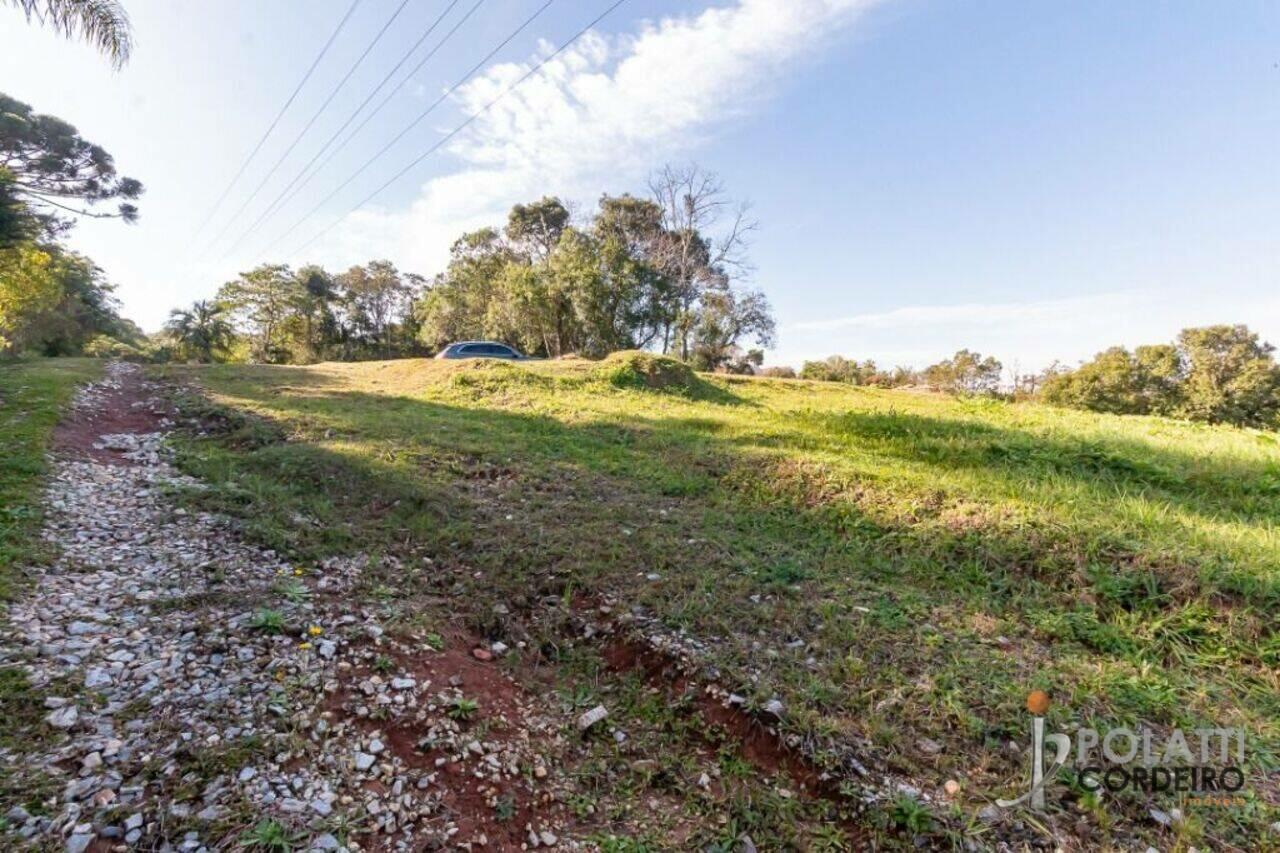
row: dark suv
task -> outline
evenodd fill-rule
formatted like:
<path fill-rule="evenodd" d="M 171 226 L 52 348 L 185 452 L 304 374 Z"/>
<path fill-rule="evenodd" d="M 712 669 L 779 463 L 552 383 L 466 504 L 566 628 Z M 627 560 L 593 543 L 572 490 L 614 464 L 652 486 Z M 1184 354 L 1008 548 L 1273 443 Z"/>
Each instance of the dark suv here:
<path fill-rule="evenodd" d="M 436 359 L 492 358 L 514 360 L 524 360 L 529 358 L 511 347 L 500 343 L 487 341 L 467 341 L 450 344 L 437 354 Z"/>

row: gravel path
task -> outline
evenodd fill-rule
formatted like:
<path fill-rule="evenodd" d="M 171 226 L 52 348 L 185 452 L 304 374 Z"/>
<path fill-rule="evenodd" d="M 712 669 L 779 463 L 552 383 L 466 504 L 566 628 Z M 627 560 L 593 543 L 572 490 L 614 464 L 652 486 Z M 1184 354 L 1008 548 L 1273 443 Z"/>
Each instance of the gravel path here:
<path fill-rule="evenodd" d="M 173 468 L 163 442 L 172 424 L 165 396 L 132 365 L 112 364 L 105 379 L 81 390 L 54 452 L 44 535 L 58 553 L 0 623 L 0 665 L 22 665 L 47 711 L 48 737 L 24 753 L 0 755 L 0 765 L 24 778 L 52 777 L 60 793 L 38 804 L 11 808 L 0 844 L 86 851 L 233 849 L 255 834 L 281 833 L 294 849 L 367 850 L 574 848 L 554 803 L 555 774 L 546 769 L 565 722 L 543 713 L 493 665 L 427 637 L 393 636 L 383 628 L 385 614 L 348 603 L 360 560 L 332 560 L 321 566 L 299 567 L 240 538 L 231 519 L 181 509 L 171 490 L 201 486 Z M 483 736 L 473 735 L 474 701 L 484 709 Z"/>

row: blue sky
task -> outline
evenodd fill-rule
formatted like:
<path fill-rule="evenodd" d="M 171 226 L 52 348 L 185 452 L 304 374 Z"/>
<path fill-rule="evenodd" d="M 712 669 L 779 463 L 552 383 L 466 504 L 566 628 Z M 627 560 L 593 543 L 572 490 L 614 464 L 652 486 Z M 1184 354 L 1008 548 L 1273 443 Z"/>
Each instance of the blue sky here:
<path fill-rule="evenodd" d="M 610 4 L 607 0 L 559 0 L 393 150 L 286 241 L 261 250 L 541 5 L 542 0 L 488 0 L 294 204 L 226 250 L 442 9 L 447 0 L 410 0 L 401 16 L 259 197 L 211 251 L 203 251 L 401 0 L 365 0 L 210 228 L 196 239 L 199 224 L 351 1 L 180 3 L 126 0 L 139 43 L 132 63 L 116 74 L 88 48 L 27 25 L 12 9 L 0 9 L 0 90 L 71 121 L 148 186 L 138 227 L 89 221 L 71 239 L 109 271 L 130 315 L 154 329 L 172 307 L 212 294 L 220 283 L 259 260 L 317 261 L 335 268 L 383 255 L 424 275 L 438 270 L 453 236 L 481 224 L 499 222 L 510 203 L 549 193 L 574 201 L 585 214 L 601 192 L 643 191 L 646 172 L 664 162 L 697 162 L 720 173 L 733 195 L 751 201 L 760 228 L 753 241 L 753 284 L 768 292 L 781 330 L 770 363 L 791 363 L 836 352 L 889 364 L 923 364 L 967 345 L 1028 370 L 1056 358 L 1071 363 L 1113 343 L 1169 340 L 1182 325 L 1244 321 L 1280 345 L 1280 159 L 1280 6 L 1265 2 L 1160 4 L 967 2 L 959 0 L 718 0 L 714 2 L 629 2 L 463 134 L 299 254 L 289 254 L 513 80 L 551 44 L 559 44 Z M 462 0 L 443 26 L 458 20 L 474 0 Z"/>

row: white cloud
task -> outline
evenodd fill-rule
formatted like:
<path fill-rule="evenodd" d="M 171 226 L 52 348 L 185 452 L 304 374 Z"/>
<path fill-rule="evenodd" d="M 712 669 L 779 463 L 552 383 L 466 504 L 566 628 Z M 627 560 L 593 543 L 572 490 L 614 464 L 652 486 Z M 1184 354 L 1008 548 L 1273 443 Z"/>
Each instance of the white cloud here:
<path fill-rule="evenodd" d="M 488 111 L 448 148 L 461 165 L 456 172 L 429 180 L 406 212 L 363 210 L 342 223 L 343 238 L 327 241 L 325 262 L 345 263 L 376 255 L 390 255 L 408 267 L 427 273 L 443 268 L 449 244 L 463 231 L 501 222 L 512 204 L 552 193 L 589 206 L 601 192 L 632 190 L 648 171 L 669 159 L 683 160 L 718 124 L 751 110 L 768 92 L 782 70 L 813 55 L 825 42 L 855 19 L 873 0 L 741 0 L 693 14 L 644 23 L 637 33 L 611 36 L 590 32 Z M 545 43 L 530 61 L 496 64 L 455 94 L 458 107 L 469 115 L 491 101 L 555 48 Z"/>

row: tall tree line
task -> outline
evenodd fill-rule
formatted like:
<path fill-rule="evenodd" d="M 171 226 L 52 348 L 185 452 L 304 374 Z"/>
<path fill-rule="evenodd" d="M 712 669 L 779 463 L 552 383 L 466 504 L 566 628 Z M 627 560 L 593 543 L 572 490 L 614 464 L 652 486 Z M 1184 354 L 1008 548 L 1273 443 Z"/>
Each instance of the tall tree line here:
<path fill-rule="evenodd" d="M 513 207 L 503 228 L 492 227 L 465 234 L 453 245 L 447 270 L 434 281 L 416 310 L 422 343 L 434 348 L 459 339 L 492 338 L 534 354 L 555 358 L 569 353 L 596 356 L 623 349 L 650 349 L 682 358 L 704 369 L 718 369 L 743 358 L 742 345 L 751 340 L 766 347 L 774 342 L 775 326 L 766 297 L 735 282 L 745 270 L 745 238 L 751 227 L 742 209 L 730 209 L 718 179 L 696 167 L 664 169 L 652 178 L 650 198 L 603 195 L 591 217 L 576 224 L 564 202 L 552 197 Z"/>
<path fill-rule="evenodd" d="M 675 355 L 705 369 L 747 370 L 761 360 L 759 350 L 743 350 L 750 341 L 767 347 L 774 339 L 774 322 L 765 296 L 740 285 L 748 224 L 743 209 L 729 207 L 718 180 L 697 168 L 665 169 L 653 178 L 651 198 L 603 195 L 592 215 L 578 222 L 563 201 L 550 197 L 512 207 L 505 224 L 464 234 L 453 244 L 446 270 L 430 281 L 398 270 L 389 261 L 374 261 L 334 275 L 317 266 L 262 265 L 223 285 L 214 300 L 173 314 L 166 332 L 177 357 L 191 359 L 239 358 L 276 363 L 383 358 L 430 353 L 458 340 L 493 339 L 532 355 L 556 358 L 571 353 L 592 357 L 623 349 L 647 349 Z"/>
<path fill-rule="evenodd" d="M 222 285 L 214 300 L 198 301 L 188 309 L 172 311 L 163 336 L 172 356 L 186 360 L 207 361 L 233 359 L 272 363 L 307 363 L 322 360 L 348 360 L 397 357 L 422 353 L 412 306 L 425 287 L 422 277 L 401 272 L 389 261 L 377 260 L 335 275 L 314 264 L 295 269 L 283 264 L 263 264 Z"/>

